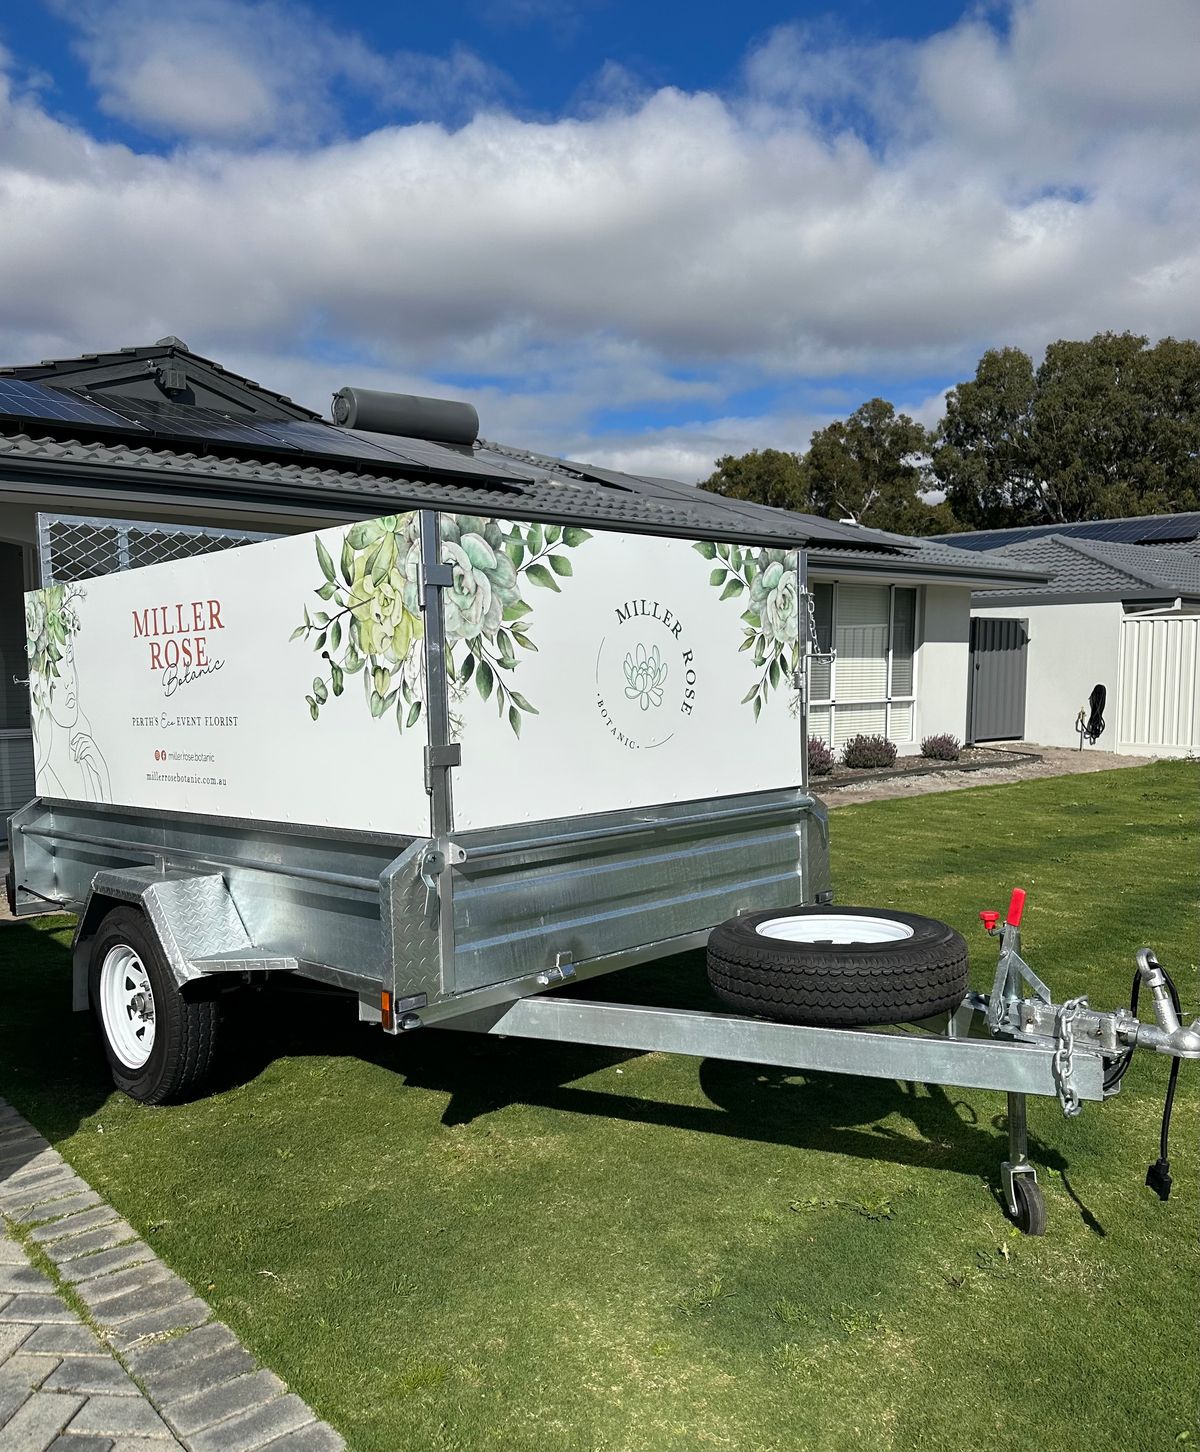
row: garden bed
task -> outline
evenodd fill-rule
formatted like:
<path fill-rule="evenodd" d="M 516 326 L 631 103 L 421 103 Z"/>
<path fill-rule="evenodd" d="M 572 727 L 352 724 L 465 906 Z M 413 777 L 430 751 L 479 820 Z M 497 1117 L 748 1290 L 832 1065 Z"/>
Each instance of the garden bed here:
<path fill-rule="evenodd" d="M 829 773 L 819 776 L 812 774 L 810 786 L 818 792 L 841 789 L 877 780 L 951 772 L 967 772 L 999 767 L 1038 763 L 1043 759 L 1037 753 L 982 746 L 963 747 L 960 757 L 955 761 L 936 760 L 917 755 L 898 757 L 890 768 L 849 768 L 838 761 Z"/>

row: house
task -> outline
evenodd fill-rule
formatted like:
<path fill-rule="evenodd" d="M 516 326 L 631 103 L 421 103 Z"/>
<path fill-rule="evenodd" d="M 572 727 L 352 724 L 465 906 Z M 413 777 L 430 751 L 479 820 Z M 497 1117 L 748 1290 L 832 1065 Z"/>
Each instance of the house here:
<path fill-rule="evenodd" d="M 439 402 L 417 410 L 426 422 L 401 431 L 343 427 L 167 337 L 152 345 L 0 370 L 0 810 L 6 813 L 33 795 L 22 592 L 29 588 L 85 578 L 135 565 L 423 505 L 652 533 L 694 532 L 697 539 L 732 540 L 756 548 L 810 547 L 817 635 L 837 659 L 814 666 L 812 728 L 838 746 L 859 731 L 887 733 L 904 748 L 929 732 L 965 732 L 970 594 L 975 589 L 1040 581 L 1042 574 L 1021 565 L 979 559 L 943 544 L 909 539 L 712 495 L 676 481 L 629 475 L 438 431 Z"/>
<path fill-rule="evenodd" d="M 1020 736 L 1049 745 L 1090 746 L 1137 754 L 1180 755 L 1200 751 L 1200 511 L 1172 515 L 987 531 L 945 537 L 947 542 L 987 560 L 1042 570 L 1050 577 L 1045 584 L 981 589 L 973 595 L 972 736 L 978 740 Z M 1104 732 L 1093 741 L 1082 731 L 1092 714 L 1091 696 L 1097 686 L 1104 687 Z M 1010 706 L 1024 692 L 1024 715 L 1016 720 Z"/>

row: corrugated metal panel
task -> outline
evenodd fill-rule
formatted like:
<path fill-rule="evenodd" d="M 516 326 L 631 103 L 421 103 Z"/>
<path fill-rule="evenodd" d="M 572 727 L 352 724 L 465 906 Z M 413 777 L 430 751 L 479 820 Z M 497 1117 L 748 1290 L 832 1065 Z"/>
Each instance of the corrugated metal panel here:
<path fill-rule="evenodd" d="M 0 735 L 0 840 L 7 836 L 7 816 L 27 803 L 36 795 L 34 779 L 34 759 L 31 732 L 7 732 Z"/>
<path fill-rule="evenodd" d="M 1018 740 L 1024 737 L 1028 637 L 1027 620 L 1008 617 L 976 617 L 971 620 L 970 645 L 970 680 L 969 739 L 973 741 L 992 740 Z"/>
<path fill-rule="evenodd" d="M 1200 749 L 1200 616 L 1124 620 L 1118 711 L 1118 744 L 1122 746 Z"/>

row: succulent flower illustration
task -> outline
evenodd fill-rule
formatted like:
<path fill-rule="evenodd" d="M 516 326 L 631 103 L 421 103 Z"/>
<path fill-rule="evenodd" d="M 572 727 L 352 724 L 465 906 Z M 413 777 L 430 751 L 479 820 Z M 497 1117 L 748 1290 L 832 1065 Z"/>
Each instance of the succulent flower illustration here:
<path fill-rule="evenodd" d="M 627 698 L 638 701 L 640 708 L 644 711 L 661 705 L 668 672 L 667 664 L 662 660 L 658 646 L 654 644 L 648 652 L 644 644 L 639 642 L 635 650 L 627 654 L 624 661 L 624 670 L 626 681 L 625 694 Z"/>
<path fill-rule="evenodd" d="M 31 698 L 34 710 L 40 714 L 48 710 L 61 674 L 60 665 L 68 650 L 70 641 L 80 628 L 76 605 L 86 596 L 80 586 L 60 583 L 29 594 L 26 598 L 26 626 Z"/>
<path fill-rule="evenodd" d="M 722 589 L 721 600 L 745 597 L 747 607 L 740 615 L 745 627 L 741 651 L 752 651 L 755 665 L 761 669 L 761 677 L 743 698 L 743 704 L 752 704 L 756 721 L 764 703 L 781 683 L 792 683 L 800 666 L 801 603 L 798 569 L 798 550 L 744 548 L 735 544 L 696 542 L 693 547 L 705 559 L 713 563 L 709 584 Z M 798 698 L 793 691 L 793 706 Z"/>
<path fill-rule="evenodd" d="M 378 717 L 393 709 L 400 730 L 416 725 L 426 701 L 425 626 L 419 596 L 420 516 L 411 513 L 355 524 L 345 532 L 337 564 L 319 535 L 314 544 L 323 582 L 315 591 L 323 608 L 304 608 L 304 618 L 291 637 L 307 639 L 326 664 L 305 699 L 314 721 L 332 697 L 342 696 L 348 676 L 361 674 L 371 715 Z M 537 650 L 529 634 L 531 607 L 521 594 L 524 580 L 558 593 L 558 579 L 572 575 L 572 565 L 564 550 L 578 547 L 591 537 L 584 529 L 512 523 L 468 515 L 440 515 L 442 561 L 451 567 L 452 579 L 442 596 L 446 667 L 451 689 L 451 733 L 462 723 L 452 706 L 463 699 L 472 680 L 480 698 L 493 698 L 518 736 L 523 714 L 536 714 L 536 708 L 500 676 L 517 668 L 519 650 Z"/>

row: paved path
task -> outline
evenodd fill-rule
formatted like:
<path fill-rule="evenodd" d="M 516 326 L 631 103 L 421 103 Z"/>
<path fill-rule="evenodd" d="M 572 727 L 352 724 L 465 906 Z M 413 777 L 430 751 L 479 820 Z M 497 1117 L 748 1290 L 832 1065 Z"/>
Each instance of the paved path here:
<path fill-rule="evenodd" d="M 213 1320 L 211 1310 L 67 1164 L 33 1127 L 0 1099 L 0 1425 L 0 1452 L 239 1452 L 340 1452 L 345 1442 L 271 1372 L 260 1368 L 227 1327 Z"/>

